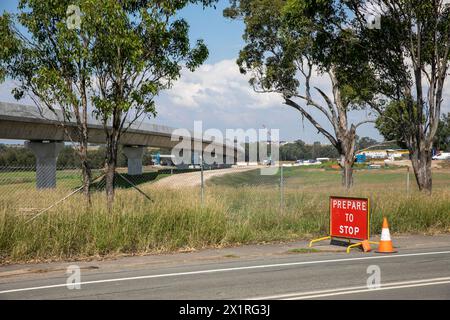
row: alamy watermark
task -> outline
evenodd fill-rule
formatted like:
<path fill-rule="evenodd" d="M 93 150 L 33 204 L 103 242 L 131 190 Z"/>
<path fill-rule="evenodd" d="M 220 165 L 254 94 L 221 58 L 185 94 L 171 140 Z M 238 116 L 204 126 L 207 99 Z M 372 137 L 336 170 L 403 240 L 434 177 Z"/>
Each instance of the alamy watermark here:
<path fill-rule="evenodd" d="M 370 275 L 367 280 L 366 284 L 368 289 L 377 289 L 381 288 L 381 270 L 379 266 L 377 265 L 370 265 L 367 269 L 366 273 Z"/>
<path fill-rule="evenodd" d="M 367 28 L 372 29 L 381 29 L 381 15 L 368 14 L 365 18 Z"/>
<path fill-rule="evenodd" d="M 75 265 L 72 265 L 68 267 L 66 271 L 66 275 L 68 275 L 68 277 L 66 281 L 66 285 L 67 289 L 72 290 L 77 289 L 77 290 L 81 289 L 81 270 L 79 266 Z"/>
<path fill-rule="evenodd" d="M 69 30 L 80 30 L 81 28 L 81 11 L 79 6 L 75 5 L 69 5 L 67 9 L 66 14 L 67 18 L 66 23 Z"/>
<path fill-rule="evenodd" d="M 220 129 L 209 129 L 203 132 L 203 123 L 195 120 L 193 132 L 183 128 L 173 130 L 171 137 L 171 141 L 178 142 L 171 152 L 173 161 L 175 165 L 185 165 L 189 164 L 196 165 L 204 164 L 209 165 L 233 165 L 238 163 L 257 164 L 263 164 L 266 166 L 261 169 L 261 175 L 274 175 L 278 173 L 279 151 L 279 129 L 226 129 L 225 136 Z M 245 147 L 246 142 L 248 142 L 248 151 Z"/>

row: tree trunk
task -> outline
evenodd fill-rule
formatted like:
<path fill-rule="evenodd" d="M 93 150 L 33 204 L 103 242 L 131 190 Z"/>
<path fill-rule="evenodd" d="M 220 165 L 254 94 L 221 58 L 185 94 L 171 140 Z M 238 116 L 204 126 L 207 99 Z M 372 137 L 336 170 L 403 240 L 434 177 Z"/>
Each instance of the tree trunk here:
<path fill-rule="evenodd" d="M 412 164 L 419 190 L 426 193 L 431 194 L 432 190 L 432 177 L 431 168 L 432 158 L 432 154 L 431 150 L 425 150 L 413 149 L 412 151 L 410 150 L 411 154 L 411 158 Z"/>
<path fill-rule="evenodd" d="M 340 165 L 343 171 L 342 172 L 342 186 L 346 188 L 347 190 L 351 188 L 353 185 L 353 166 L 354 162 L 353 151 L 350 155 L 346 155 L 342 154 L 341 156 Z"/>
<path fill-rule="evenodd" d="M 92 174 L 90 166 L 88 161 L 87 146 L 87 142 L 83 143 L 80 149 L 80 156 L 82 172 L 83 184 L 83 193 L 85 197 L 88 206 L 90 206 L 91 202 L 90 188 L 92 179 Z"/>
<path fill-rule="evenodd" d="M 92 205 L 91 204 L 91 199 L 90 188 L 92 180 L 92 174 L 90 166 L 88 160 L 88 135 L 87 100 L 86 92 L 85 90 L 86 86 L 83 80 L 82 98 L 83 104 L 82 130 L 81 153 L 80 152 L 81 159 L 82 170 L 83 178 L 83 192 L 85 196 L 88 206 Z"/>
<path fill-rule="evenodd" d="M 106 173 L 105 178 L 106 176 L 106 191 L 107 203 L 108 211 L 111 212 L 113 207 L 114 200 L 115 184 L 114 186 L 115 180 L 115 169 L 116 167 L 114 163 L 108 160 L 105 167 Z"/>
<path fill-rule="evenodd" d="M 107 148 L 106 153 L 107 151 L 106 158 L 105 170 L 106 184 L 106 193 L 108 212 L 112 212 L 114 200 L 115 192 L 115 174 L 117 162 L 117 153 L 118 141 L 112 137 L 108 141 Z"/>
<path fill-rule="evenodd" d="M 356 133 L 356 128 L 352 125 L 351 129 L 339 135 L 339 143 L 340 159 L 339 163 L 343 171 L 342 174 L 342 186 L 349 190 L 353 185 L 353 167 L 355 160 L 355 155 Z M 344 129 L 341 130 L 344 131 Z"/>

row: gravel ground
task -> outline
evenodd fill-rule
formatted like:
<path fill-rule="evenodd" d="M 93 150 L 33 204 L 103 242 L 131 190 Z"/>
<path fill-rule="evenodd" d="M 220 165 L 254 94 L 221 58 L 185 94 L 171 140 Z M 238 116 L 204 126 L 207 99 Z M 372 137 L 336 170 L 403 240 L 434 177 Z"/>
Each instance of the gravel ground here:
<path fill-rule="evenodd" d="M 201 171 L 196 171 L 196 172 L 177 174 L 164 178 L 152 184 L 152 186 L 157 187 L 162 187 L 166 188 L 175 189 L 182 187 L 193 187 L 200 186 L 201 182 Z M 204 180 L 206 181 L 213 177 L 221 176 L 232 173 L 236 173 L 248 171 L 257 169 L 262 167 L 254 166 L 249 167 L 241 167 L 225 169 L 215 170 L 204 170 Z"/>

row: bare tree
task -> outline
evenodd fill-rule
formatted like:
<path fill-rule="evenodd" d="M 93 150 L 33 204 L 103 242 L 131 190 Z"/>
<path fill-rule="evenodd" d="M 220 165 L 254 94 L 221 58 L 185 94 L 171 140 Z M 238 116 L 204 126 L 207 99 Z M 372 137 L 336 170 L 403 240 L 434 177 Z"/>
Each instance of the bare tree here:
<path fill-rule="evenodd" d="M 329 78 L 332 85 L 332 97 L 328 96 L 321 88 L 314 87 L 323 99 L 324 104 L 314 99 L 311 94 L 311 84 L 310 86 L 312 68 L 312 64 L 308 63 L 307 71 L 303 67 L 299 67 L 300 72 L 304 76 L 305 90 L 305 95 L 295 94 L 290 97 L 285 97 L 285 104 L 292 107 L 297 110 L 322 134 L 327 138 L 336 149 L 341 157 L 339 163 L 343 170 L 343 179 L 342 183 L 346 188 L 350 188 L 353 183 L 353 167 L 355 160 L 356 131 L 361 125 L 374 122 L 374 120 L 366 120 L 356 123 L 350 123 L 348 117 L 351 106 L 342 98 L 341 89 L 341 85 L 336 75 L 334 66 L 323 74 Z M 312 116 L 310 111 L 294 100 L 294 97 L 304 101 L 306 105 L 320 111 L 324 116 L 333 129 L 333 132 L 325 129 L 316 118 Z"/>

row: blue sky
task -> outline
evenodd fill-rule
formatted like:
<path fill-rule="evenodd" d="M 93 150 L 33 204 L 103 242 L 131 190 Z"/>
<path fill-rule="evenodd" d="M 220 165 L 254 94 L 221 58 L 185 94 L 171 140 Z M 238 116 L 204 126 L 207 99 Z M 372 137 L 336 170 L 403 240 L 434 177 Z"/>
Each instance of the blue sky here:
<path fill-rule="evenodd" d="M 307 122 L 302 120 L 298 112 L 283 105 L 280 97 L 273 94 L 260 94 L 253 92 L 247 83 L 248 79 L 240 74 L 235 63 L 239 50 L 244 44 L 242 37 L 244 26 L 241 21 L 233 21 L 223 18 L 222 11 L 227 5 L 229 1 L 220 0 L 215 9 L 211 8 L 203 9 L 199 6 L 189 6 L 179 14 L 190 23 L 190 34 L 193 42 L 197 39 L 204 39 L 210 51 L 210 56 L 204 65 L 194 73 L 184 71 L 181 79 L 176 83 L 172 89 L 162 93 L 157 100 L 157 106 L 158 116 L 150 122 L 176 127 L 192 129 L 195 121 L 202 120 L 204 128 L 216 128 L 225 133 L 225 129 L 250 128 L 259 129 L 264 126 L 280 130 L 280 139 L 290 141 L 301 139 L 310 143 L 315 141 L 328 142 L 322 135 L 318 134 L 316 129 Z M 0 101 L 15 102 L 9 91 L 15 86 L 12 82 L 8 81 L 0 86 Z M 370 136 L 379 140 L 383 140 L 376 129 L 371 125 L 364 125 L 357 134 L 361 136 Z M 17 0 L 0 0 L 0 12 L 6 11 L 11 12 L 15 11 L 17 4 Z M 367 112 L 354 113 L 350 118 L 356 122 L 367 118 Z M 320 119 L 324 126 L 330 128 L 319 114 L 312 112 Z M 323 79 L 317 78 L 317 83 L 327 86 Z M 26 99 L 19 103 L 30 103 Z"/>
<path fill-rule="evenodd" d="M 222 14 L 223 9 L 227 7 L 227 1 L 220 0 L 216 8 L 206 8 L 204 11 L 201 6 L 196 6 L 192 5 L 188 7 L 181 12 L 181 16 L 189 22 L 190 28 L 190 32 L 192 39 L 204 39 L 207 44 L 210 51 L 210 56 L 207 63 L 216 63 L 225 59 L 236 58 L 240 49 L 244 44 L 242 37 L 244 26 L 242 22 L 238 21 L 232 21 L 223 17 Z"/>

